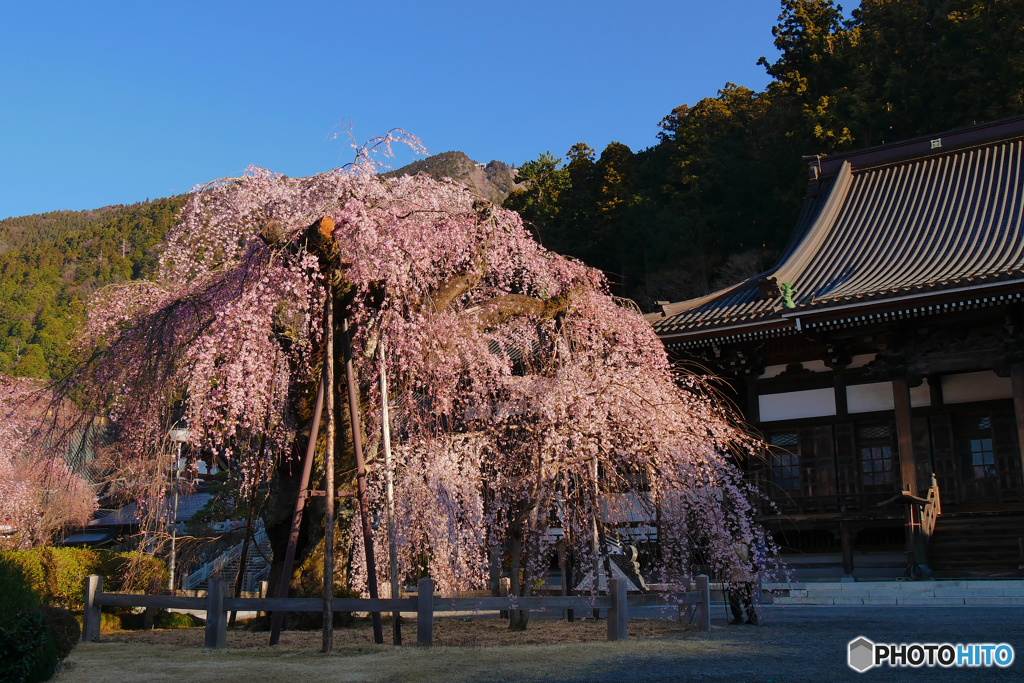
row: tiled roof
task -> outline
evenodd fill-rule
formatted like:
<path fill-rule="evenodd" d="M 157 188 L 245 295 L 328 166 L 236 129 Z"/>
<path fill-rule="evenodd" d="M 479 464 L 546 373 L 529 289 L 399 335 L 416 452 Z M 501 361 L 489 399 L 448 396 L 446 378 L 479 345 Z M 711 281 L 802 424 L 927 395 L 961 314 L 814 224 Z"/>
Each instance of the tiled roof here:
<path fill-rule="evenodd" d="M 133 502 L 122 508 L 113 511 L 89 522 L 87 526 L 94 527 L 127 526 L 139 524 L 141 520 L 137 504 Z M 183 494 L 179 496 L 175 518 L 175 522 L 186 522 L 210 500 L 211 494 L 202 492 Z M 166 512 L 169 518 L 173 505 L 173 496 L 165 500 Z"/>
<path fill-rule="evenodd" d="M 647 315 L 661 338 L 683 338 L 758 325 L 782 324 L 787 316 L 813 313 L 845 303 L 861 303 L 998 282 L 1024 282 L 1024 178 L 1024 116 L 951 133 L 849 154 L 821 161 L 794 236 L 778 264 L 766 273 L 706 297 L 664 306 L 664 313 Z M 793 298 L 794 308 L 785 308 L 776 286 L 790 281 L 797 291 Z"/>

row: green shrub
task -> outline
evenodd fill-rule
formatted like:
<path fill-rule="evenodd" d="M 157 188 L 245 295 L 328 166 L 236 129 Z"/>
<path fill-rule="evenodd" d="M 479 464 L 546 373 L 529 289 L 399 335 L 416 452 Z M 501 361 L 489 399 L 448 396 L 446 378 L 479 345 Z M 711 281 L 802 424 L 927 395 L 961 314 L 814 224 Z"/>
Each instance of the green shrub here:
<path fill-rule="evenodd" d="M 169 629 L 192 628 L 204 625 L 205 622 L 189 614 L 160 611 L 156 616 L 154 620 L 154 627 L 160 629 Z"/>
<path fill-rule="evenodd" d="M 0 564 L 16 564 L 26 577 L 29 585 L 43 603 L 77 611 L 83 608 L 83 580 L 92 573 L 104 576 L 104 591 L 112 592 L 138 590 L 152 591 L 166 586 L 168 573 L 164 561 L 131 553 L 115 553 L 87 548 L 35 548 L 24 551 L 0 551 Z"/>
<path fill-rule="evenodd" d="M 47 680 L 52 677 L 59 663 L 58 652 L 40 610 L 21 610 L 0 615 L 0 681 L 15 683 L 34 683 Z"/>
<path fill-rule="evenodd" d="M 54 644 L 59 658 L 63 660 L 72 652 L 81 638 L 81 629 L 74 615 L 69 611 L 63 608 L 48 606 L 43 606 L 39 608 Z"/>
<path fill-rule="evenodd" d="M 0 554 L 0 615 L 13 613 L 18 611 L 31 609 L 37 606 L 40 602 L 38 593 L 32 589 L 29 578 L 21 564 L 11 559 L 5 554 Z"/>

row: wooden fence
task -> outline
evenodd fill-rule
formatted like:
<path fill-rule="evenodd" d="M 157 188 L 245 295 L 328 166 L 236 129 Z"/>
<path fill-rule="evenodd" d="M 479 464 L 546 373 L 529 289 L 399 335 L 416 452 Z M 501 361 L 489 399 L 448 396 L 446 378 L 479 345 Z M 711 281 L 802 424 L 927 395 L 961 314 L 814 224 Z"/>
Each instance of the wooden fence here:
<path fill-rule="evenodd" d="M 417 645 L 432 646 L 434 613 L 446 611 L 481 611 L 517 609 L 530 611 L 571 609 L 585 611 L 597 608 L 608 610 L 607 640 L 626 640 L 628 611 L 640 607 L 676 607 L 693 606 L 698 630 L 710 631 L 710 587 L 708 575 L 698 575 L 696 579 L 696 590 L 683 593 L 654 593 L 627 595 L 627 583 L 620 579 L 611 579 L 608 594 L 599 596 L 545 596 L 512 598 L 506 597 L 488 597 L 456 598 L 435 596 L 433 581 L 427 578 L 419 580 L 417 596 L 398 599 L 333 599 L 333 611 L 364 612 L 415 612 L 417 616 Z M 103 576 L 93 575 L 85 579 L 82 642 L 98 641 L 100 633 L 100 608 L 104 606 L 197 610 L 206 612 L 205 649 L 225 648 L 227 629 L 227 611 L 246 611 L 323 612 L 323 598 L 226 598 L 226 583 L 211 580 L 206 598 L 163 595 L 143 595 L 102 592 Z"/>

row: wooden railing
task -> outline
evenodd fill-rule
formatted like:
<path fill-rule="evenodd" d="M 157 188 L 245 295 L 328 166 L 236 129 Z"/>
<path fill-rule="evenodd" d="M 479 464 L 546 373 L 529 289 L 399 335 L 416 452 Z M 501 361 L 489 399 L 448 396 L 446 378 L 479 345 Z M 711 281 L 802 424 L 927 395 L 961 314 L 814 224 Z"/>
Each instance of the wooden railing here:
<path fill-rule="evenodd" d="M 921 506 L 921 530 L 926 545 L 930 540 L 934 532 L 936 521 L 941 512 L 941 504 L 939 487 L 933 475 L 931 485 L 927 494 L 927 503 Z"/>
<path fill-rule="evenodd" d="M 627 582 L 620 579 L 611 579 L 608 595 L 594 596 L 481 597 L 459 598 L 435 596 L 432 579 L 420 579 L 417 596 L 397 599 L 333 599 L 333 610 L 339 612 L 415 612 L 417 616 L 417 645 L 432 646 L 434 612 L 444 611 L 541 610 L 577 610 L 608 609 L 607 640 L 624 640 L 627 636 L 627 617 L 629 608 L 660 606 L 673 607 L 695 606 L 694 618 L 700 631 L 710 631 L 710 587 L 708 575 L 698 575 L 694 591 L 627 595 Z M 244 611 L 323 612 L 323 598 L 226 598 L 225 581 L 211 581 L 206 598 L 163 595 L 143 595 L 102 592 L 103 576 L 92 575 L 85 579 L 82 640 L 97 642 L 100 635 L 100 607 L 105 606 L 197 610 L 206 612 L 205 649 L 218 649 L 226 647 L 227 611 Z"/>

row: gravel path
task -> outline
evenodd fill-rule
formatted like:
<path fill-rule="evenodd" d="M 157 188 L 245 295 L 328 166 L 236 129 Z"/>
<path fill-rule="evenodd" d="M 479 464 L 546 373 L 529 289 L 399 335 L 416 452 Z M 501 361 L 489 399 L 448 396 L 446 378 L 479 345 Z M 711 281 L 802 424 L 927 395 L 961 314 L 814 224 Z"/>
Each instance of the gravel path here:
<path fill-rule="evenodd" d="M 789 606 L 763 608 L 760 626 L 726 626 L 723 609 L 718 608 L 710 635 L 686 639 L 665 647 L 663 652 L 604 657 L 594 660 L 586 671 L 522 680 L 654 683 L 664 681 L 941 681 L 1024 681 L 1024 609 L 1017 607 L 881 607 Z M 1008 668 L 873 668 L 860 675 L 846 665 L 847 643 L 860 635 L 879 643 L 897 642 L 1007 642 L 1018 653 L 1014 665 Z"/>

